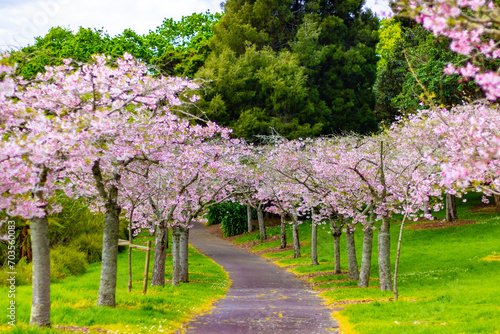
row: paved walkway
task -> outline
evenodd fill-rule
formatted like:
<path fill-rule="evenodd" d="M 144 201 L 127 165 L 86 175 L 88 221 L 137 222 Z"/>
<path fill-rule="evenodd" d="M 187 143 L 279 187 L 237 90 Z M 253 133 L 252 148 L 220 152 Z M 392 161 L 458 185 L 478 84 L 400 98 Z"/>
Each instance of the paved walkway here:
<path fill-rule="evenodd" d="M 339 324 L 330 317 L 332 311 L 324 307 L 321 299 L 302 282 L 292 274 L 259 256 L 250 253 L 236 247 L 229 242 L 209 234 L 202 224 L 197 224 L 190 232 L 190 243 L 201 252 L 210 257 L 224 268 L 229 273 L 232 284 L 225 298 L 219 301 L 211 313 L 200 316 L 188 323 L 186 333 L 213 334 L 231 333 L 282 334 L 302 333 L 306 334 L 335 333 Z"/>

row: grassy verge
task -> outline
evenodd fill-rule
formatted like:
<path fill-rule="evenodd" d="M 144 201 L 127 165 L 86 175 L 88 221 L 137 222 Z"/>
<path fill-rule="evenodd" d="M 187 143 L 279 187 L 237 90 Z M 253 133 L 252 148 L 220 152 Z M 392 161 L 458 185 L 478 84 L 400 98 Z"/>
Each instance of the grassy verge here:
<path fill-rule="evenodd" d="M 383 292 L 378 289 L 377 232 L 374 237 L 374 251 L 371 271 L 373 280 L 370 288 L 357 288 L 356 284 L 348 281 L 346 275 L 333 275 L 333 241 L 328 228 L 319 228 L 318 239 L 319 266 L 310 266 L 310 224 L 303 223 L 300 227 L 300 238 L 307 243 L 302 249 L 302 258 L 292 259 L 292 251 L 267 253 L 263 255 L 291 271 L 310 283 L 313 289 L 318 290 L 334 310 L 333 317 L 340 321 L 342 333 L 374 333 L 500 333 L 500 298 L 498 278 L 500 274 L 500 262 L 498 258 L 500 251 L 500 215 L 480 207 L 480 195 L 468 194 L 466 203 L 459 201 L 459 219 L 476 220 L 475 224 L 444 228 L 415 230 L 408 228 L 404 230 L 398 284 L 400 301 L 392 302 L 393 292 Z M 391 227 L 391 238 L 393 269 L 400 224 L 395 220 Z M 357 263 L 361 263 L 362 232 L 359 227 L 356 231 Z M 341 270 L 347 270 L 347 260 L 345 252 L 345 239 L 342 238 Z M 444 212 L 435 215 L 442 220 Z M 424 223 L 413 221 L 410 225 Z M 263 249 L 261 245 L 253 250 Z M 291 241 L 291 232 L 287 236 Z M 245 240 L 251 237 L 246 235 Z"/>
<path fill-rule="evenodd" d="M 128 278 L 128 252 L 120 252 L 118 261 L 117 306 L 113 308 L 96 306 L 100 275 L 100 263 L 91 264 L 82 276 L 70 277 L 51 285 L 51 321 L 54 328 L 46 330 L 33 329 L 28 327 L 31 303 L 31 286 L 18 286 L 16 290 L 16 314 L 17 326 L 13 329 L 7 324 L 8 318 L 0 317 L 0 333 L 59 333 L 64 332 L 55 326 L 63 326 L 84 327 L 77 330 L 82 331 L 85 327 L 96 333 L 101 329 L 117 333 L 171 333 L 180 328 L 183 323 L 200 314 L 209 310 L 214 302 L 224 296 L 229 286 L 229 278 L 220 266 L 190 247 L 190 282 L 173 288 L 168 281 L 165 287 L 152 287 L 149 283 L 147 294 L 142 294 L 146 252 L 134 249 L 132 253 L 133 288 L 131 293 L 127 292 Z M 168 249 L 166 269 L 166 280 L 171 279 L 172 259 Z M 2 297 L 0 301 L 0 309 L 6 310 L 10 299 Z M 7 296 L 7 288 L 1 287 L 0 296 Z M 149 279 L 151 283 L 153 253 L 152 252 Z M 143 241 L 148 239 L 144 238 L 138 240 Z"/>

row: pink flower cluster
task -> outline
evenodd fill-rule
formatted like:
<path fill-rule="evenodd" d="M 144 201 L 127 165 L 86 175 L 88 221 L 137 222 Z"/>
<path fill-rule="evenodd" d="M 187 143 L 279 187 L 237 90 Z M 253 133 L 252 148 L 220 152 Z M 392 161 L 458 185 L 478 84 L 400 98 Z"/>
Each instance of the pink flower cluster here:
<path fill-rule="evenodd" d="M 500 76 L 497 70 L 490 70 L 472 64 L 475 63 L 479 64 L 481 58 L 500 59 L 500 49 L 497 42 L 494 38 L 500 35 L 500 31 L 495 24 L 498 20 L 500 11 L 492 1 L 478 0 L 399 0 L 397 6 L 400 13 L 413 18 L 436 35 L 442 35 L 451 39 L 450 50 L 463 55 L 469 56 L 472 62 L 468 62 L 465 67 L 456 69 L 450 64 L 444 69 L 444 73 L 449 74 L 459 73 L 463 76 L 474 78 L 475 82 L 484 90 L 489 100 L 497 100 L 500 96 Z"/>

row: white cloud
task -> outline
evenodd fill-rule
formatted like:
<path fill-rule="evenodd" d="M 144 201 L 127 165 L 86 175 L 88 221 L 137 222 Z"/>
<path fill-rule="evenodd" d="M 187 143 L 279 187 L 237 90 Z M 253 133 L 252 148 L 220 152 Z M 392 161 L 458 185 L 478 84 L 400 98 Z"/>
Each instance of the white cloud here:
<path fill-rule="evenodd" d="M 367 7 L 373 10 L 372 11 L 380 16 L 388 16 L 389 13 L 393 13 L 389 6 L 389 0 L 366 0 L 366 7 Z"/>

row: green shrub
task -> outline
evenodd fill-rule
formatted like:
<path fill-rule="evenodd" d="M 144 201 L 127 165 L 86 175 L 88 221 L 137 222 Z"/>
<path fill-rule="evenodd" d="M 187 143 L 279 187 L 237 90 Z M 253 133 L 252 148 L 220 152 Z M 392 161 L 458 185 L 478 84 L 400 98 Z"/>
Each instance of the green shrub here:
<path fill-rule="evenodd" d="M 86 254 L 87 260 L 90 263 L 101 261 L 102 255 L 102 232 L 95 232 L 88 234 L 82 234 L 73 239 L 70 245 L 72 249 L 75 249 L 85 254 Z"/>
<path fill-rule="evenodd" d="M 18 262 L 15 267 L 14 273 L 16 271 L 16 286 L 23 285 L 27 285 L 31 284 L 32 270 L 32 263 L 27 263 L 26 258 L 21 258 Z M 8 273 L 13 271 L 9 270 L 7 266 L 4 268 L 0 269 L 0 286 L 6 286 L 10 284 L 7 280 L 10 276 Z"/>
<path fill-rule="evenodd" d="M 89 233 L 91 234 L 97 231 L 102 231 L 104 216 L 102 213 L 95 213 L 90 211 L 88 207 L 88 202 L 84 199 L 75 199 L 69 198 L 63 193 L 58 193 L 57 198 L 57 203 L 62 206 L 62 212 L 51 214 L 49 218 L 49 239 L 51 247 L 62 244 L 70 243 L 72 239 L 80 235 Z"/>
<path fill-rule="evenodd" d="M 51 281 L 56 281 L 72 275 L 80 275 L 84 273 L 88 267 L 88 263 L 86 254 L 72 247 L 66 246 L 58 246 L 50 250 L 51 270 Z"/>
<path fill-rule="evenodd" d="M 50 250 L 51 271 L 50 273 L 52 282 L 55 282 L 68 276 L 76 275 L 80 275 L 84 273 L 88 267 L 88 263 L 86 254 L 72 247 L 66 246 L 57 246 Z M 29 285 L 32 281 L 32 263 L 27 263 L 26 258 L 22 258 L 16 265 L 15 269 L 16 275 L 16 285 Z M 0 270 L 0 286 L 6 286 L 8 282 L 7 280 L 9 271 L 6 267 Z"/>
<path fill-rule="evenodd" d="M 226 209 L 226 204 L 228 203 L 220 203 L 210 207 L 209 211 L 206 215 L 206 217 L 208 221 L 208 226 L 219 224 L 220 224 L 222 220 L 224 217 Z"/>
<path fill-rule="evenodd" d="M 247 230 L 247 211 L 246 206 L 239 205 L 238 203 L 225 203 L 224 209 L 225 208 L 224 214 L 221 220 L 221 227 L 224 237 L 228 237 L 243 233 Z"/>
<path fill-rule="evenodd" d="M 226 203 L 220 203 L 211 207 L 206 215 L 208 222 L 208 226 L 217 224 L 221 223 L 223 219 L 226 215 L 227 211 L 236 210 L 241 210 L 241 215 L 244 215 L 246 220 L 247 215 L 246 206 L 241 205 L 237 203 L 231 202 Z M 256 210 L 252 208 L 252 218 L 253 220 L 257 219 L 257 214 Z"/>

